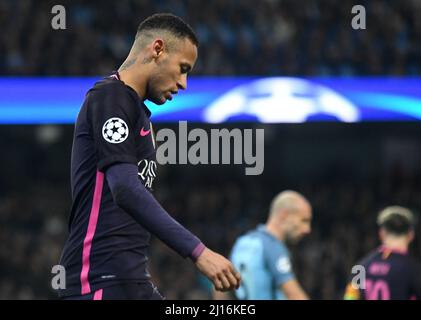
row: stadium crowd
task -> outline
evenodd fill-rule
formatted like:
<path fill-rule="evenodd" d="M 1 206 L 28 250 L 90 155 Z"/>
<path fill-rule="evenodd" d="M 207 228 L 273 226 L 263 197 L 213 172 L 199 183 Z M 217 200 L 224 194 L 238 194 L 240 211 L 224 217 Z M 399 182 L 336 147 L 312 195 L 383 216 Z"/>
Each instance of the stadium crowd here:
<path fill-rule="evenodd" d="M 379 0 L 357 1 L 367 8 L 367 30 L 353 30 L 351 9 L 355 0 L 305 0 L 305 6 L 297 0 L 214 0 L 210 1 L 180 0 L 142 0 L 100 1 L 64 0 L 60 2 L 66 9 L 66 30 L 52 30 L 51 25 L 53 1 L 1 0 L 0 5 L 0 72 L 1 76 L 72 76 L 105 75 L 119 67 L 128 52 L 138 24 L 142 19 L 155 12 L 172 12 L 186 19 L 196 31 L 201 42 L 198 61 L 193 75 L 281 75 L 318 76 L 419 75 L 421 71 L 421 19 L 421 0 L 383 1 Z M 304 194 L 313 205 L 314 217 L 312 235 L 292 249 L 295 273 L 305 289 L 313 299 L 341 299 L 351 267 L 378 244 L 375 220 L 377 212 L 386 205 L 397 204 L 421 210 L 421 172 L 408 174 L 400 167 L 386 173 L 375 172 L 361 179 L 346 170 L 324 171 L 319 167 L 312 168 L 313 175 L 299 182 L 281 175 L 288 170 L 299 171 L 301 167 L 278 166 L 274 159 L 282 159 L 282 144 L 275 144 L 265 156 L 273 161 L 265 166 L 265 174 L 252 182 L 244 180 L 243 171 L 195 168 L 161 167 L 156 183 L 156 197 L 171 214 L 200 237 L 210 248 L 227 255 L 236 237 L 266 220 L 269 202 L 276 193 L 286 188 L 292 188 Z M 52 266 L 56 265 L 67 234 L 67 222 L 70 206 L 69 166 L 73 127 L 0 126 L 2 157 L 0 171 L 0 299 L 44 299 L 57 297 L 50 284 Z M 197 272 L 192 263 L 179 257 L 159 241 L 152 238 L 150 267 L 155 283 L 168 299 L 210 299 L 210 283 Z M 411 253 L 421 259 L 421 228 L 419 224 Z M 364 166 L 359 159 L 350 159 Z"/>
<path fill-rule="evenodd" d="M 151 1 L 143 0 L 101 1 L 99 6 L 96 1 L 66 0 L 60 2 L 66 10 L 66 30 L 53 30 L 51 25 L 53 1 L 8 0 L 0 2 L 0 26 L 3 31 L 0 35 L 0 73 L 4 75 L 40 75 L 44 76 L 69 75 L 106 75 L 121 64 L 129 50 L 139 22 L 154 12 L 172 12 L 186 19 L 196 31 L 201 43 L 198 62 L 192 74 L 203 75 L 308 75 L 334 76 L 373 75 L 415 75 L 421 73 L 421 45 L 418 40 L 421 36 L 421 2 L 417 0 L 388 1 L 380 0 L 361 1 L 347 0 L 306 0 L 304 7 L 301 1 L 289 0 L 264 0 L 258 1 L 214 0 L 210 1 L 180 0 L 161 0 Z M 351 10 L 354 4 L 365 5 L 367 16 L 365 30 L 354 30 L 351 26 L 353 15 Z"/>
<path fill-rule="evenodd" d="M 290 171 L 298 176 L 300 165 L 289 167 L 271 165 L 283 157 L 282 140 L 273 148 L 268 148 L 265 156 L 268 160 L 263 175 L 259 177 L 244 176 L 243 170 L 228 167 L 212 166 L 160 166 L 158 177 L 155 183 L 156 197 L 173 216 L 194 232 L 211 248 L 228 256 L 235 238 L 266 219 L 270 200 L 280 190 L 292 188 L 305 194 L 313 205 L 314 217 L 312 234 L 292 249 L 295 270 L 303 286 L 313 299 L 341 299 L 352 266 L 364 255 L 379 244 L 377 238 L 376 215 L 382 207 L 392 204 L 400 204 L 417 210 L 421 209 L 421 177 L 398 167 L 383 174 L 375 174 L 363 177 L 351 174 L 349 170 L 338 170 L 330 166 L 327 160 L 322 167 L 315 163 L 314 174 L 302 179 L 291 179 L 284 176 L 283 172 Z M 0 127 L 1 147 L 6 150 L 9 145 L 25 145 L 24 149 L 10 148 L 2 157 L 0 189 L 0 299 L 30 299 L 57 298 L 50 284 L 52 277 L 51 268 L 58 263 L 60 252 L 67 234 L 67 221 L 70 207 L 69 160 L 73 127 L 69 126 L 59 127 Z M 198 273 L 191 262 L 181 258 L 158 240 L 153 237 L 150 252 L 150 270 L 156 284 L 169 299 L 210 299 L 210 283 Z M 421 230 L 418 226 L 416 238 L 410 253 L 421 259 Z M 351 159 L 355 166 L 359 166 L 359 161 Z M 277 132 L 275 136 L 282 137 L 282 132 Z"/>

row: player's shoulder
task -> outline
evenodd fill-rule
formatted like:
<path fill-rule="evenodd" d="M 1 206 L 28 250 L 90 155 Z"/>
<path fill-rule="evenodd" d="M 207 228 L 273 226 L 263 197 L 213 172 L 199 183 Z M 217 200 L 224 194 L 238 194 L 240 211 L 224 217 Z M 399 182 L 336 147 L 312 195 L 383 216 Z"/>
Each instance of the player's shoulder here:
<path fill-rule="evenodd" d="M 237 237 L 236 242 L 236 243 L 240 243 L 245 241 L 249 241 L 249 240 L 258 238 L 258 237 L 255 232 L 255 230 L 250 230 L 246 232 Z"/>
<path fill-rule="evenodd" d="M 133 90 L 131 89 L 121 81 L 112 77 L 104 77 L 96 82 L 93 86 L 88 92 L 89 94 L 97 96 L 107 95 L 112 94 L 116 94 L 130 97 L 135 98 Z"/>
<path fill-rule="evenodd" d="M 378 252 L 380 251 L 376 249 L 371 251 L 360 259 L 357 264 L 360 265 L 364 266 L 368 266 L 370 264 L 374 261 L 381 260 L 381 252 Z"/>
<path fill-rule="evenodd" d="M 289 251 L 284 243 L 268 232 L 264 225 L 260 225 L 255 231 L 257 236 L 260 237 L 261 240 L 265 249 L 266 254 L 269 256 L 277 257 L 280 255 L 285 256 L 289 256 Z"/>
<path fill-rule="evenodd" d="M 236 239 L 233 247 L 233 251 L 239 250 L 243 250 L 244 247 L 249 247 L 247 248 L 253 247 L 260 246 L 258 247 L 263 247 L 263 242 L 259 234 L 254 230 L 250 230 L 245 233 L 244 233 L 237 237 L 237 239 Z"/>
<path fill-rule="evenodd" d="M 406 254 L 397 253 L 389 250 L 384 250 L 381 248 L 377 248 L 369 253 L 361 259 L 358 263 L 360 265 L 367 266 L 375 262 L 384 263 L 391 263 L 395 265 L 401 265 L 405 266 L 410 264 L 410 257 Z"/>
<path fill-rule="evenodd" d="M 260 225 L 254 229 L 250 230 L 245 234 L 242 237 L 242 238 L 247 239 L 253 239 L 258 240 L 263 243 L 267 242 L 269 240 L 267 236 Z"/>
<path fill-rule="evenodd" d="M 110 112 L 116 108 L 120 108 L 124 113 L 136 117 L 139 113 L 139 98 L 134 90 L 127 86 L 121 81 L 110 77 L 106 77 L 96 82 L 92 88 L 88 92 L 85 99 L 85 103 L 90 111 L 95 113 L 98 112 L 104 113 Z"/>
<path fill-rule="evenodd" d="M 111 77 L 105 77 L 96 82 L 93 86 L 88 92 L 86 98 L 90 102 L 100 102 L 101 104 L 105 103 L 120 104 L 123 106 L 134 105 L 132 106 L 137 106 L 139 99 L 135 91 L 126 85 L 121 81 Z"/>
<path fill-rule="evenodd" d="M 256 234 L 260 236 L 265 243 L 266 244 L 272 246 L 278 247 L 285 248 L 285 247 L 284 243 L 277 238 L 275 236 L 268 232 L 267 227 L 266 229 L 265 225 L 259 225 L 255 230 Z"/>

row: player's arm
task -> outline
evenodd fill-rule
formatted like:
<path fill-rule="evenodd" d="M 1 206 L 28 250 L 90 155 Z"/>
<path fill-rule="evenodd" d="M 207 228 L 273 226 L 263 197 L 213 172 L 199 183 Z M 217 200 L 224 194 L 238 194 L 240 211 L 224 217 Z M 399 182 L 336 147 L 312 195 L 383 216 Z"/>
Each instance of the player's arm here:
<path fill-rule="evenodd" d="M 112 194 L 114 201 L 117 205 L 128 213 L 140 224 L 183 257 L 191 257 L 194 261 L 202 253 L 205 247 L 200 240 L 170 216 L 160 205 L 153 196 L 144 186 L 138 178 L 138 166 L 128 163 L 117 163 L 106 169 L 106 178 Z"/>
<path fill-rule="evenodd" d="M 223 292 L 215 290 L 212 291 L 212 296 L 213 300 L 236 300 L 234 294 L 233 296 L 233 292 Z"/>
<path fill-rule="evenodd" d="M 222 256 L 205 247 L 203 243 L 168 214 L 160 205 L 153 196 L 143 185 L 138 178 L 138 170 L 137 166 L 129 163 L 117 163 L 106 169 L 106 178 L 115 202 L 120 207 L 128 213 L 139 223 L 182 256 L 192 258 L 199 270 L 212 281 L 217 290 L 230 290 L 239 286 L 240 277 L 228 260 Z"/>
<path fill-rule="evenodd" d="M 116 81 L 88 94 L 89 103 L 88 116 L 96 150 L 98 171 L 105 173 L 105 177 L 116 204 L 128 213 L 140 224 L 177 252 L 184 257 L 191 257 L 200 271 L 210 279 L 218 290 L 229 290 L 239 285 L 239 274 L 235 272 L 230 262 L 220 255 L 205 247 L 201 241 L 171 217 L 159 204 L 138 178 L 138 171 L 136 154 L 135 131 L 135 123 L 139 116 L 139 107 L 136 100 L 128 94 L 126 88 Z M 111 142 L 106 129 L 110 119 L 117 119 L 120 124 L 127 128 L 124 139 Z"/>
<path fill-rule="evenodd" d="M 296 279 L 292 279 L 287 281 L 280 286 L 280 289 L 284 294 L 288 300 L 308 300 L 309 298 Z"/>
<path fill-rule="evenodd" d="M 139 117 L 139 107 L 136 100 L 130 95 L 125 87 L 118 82 L 112 82 L 88 94 L 89 103 L 88 115 L 91 125 L 93 137 L 95 144 L 98 170 L 104 173 L 115 203 L 129 214 L 139 223 L 169 246 L 183 257 L 191 257 L 194 261 L 204 250 L 204 246 L 199 239 L 180 225 L 165 212 L 152 195 L 141 182 L 138 177 L 138 172 L 135 136 L 136 138 L 135 125 L 136 121 Z M 118 120 L 121 125 L 126 128 L 126 136 L 122 140 L 113 141 L 106 133 L 110 119 Z"/>
<path fill-rule="evenodd" d="M 279 289 L 285 296 L 289 300 L 308 300 L 309 298 L 296 279 L 295 275 L 292 270 L 292 266 L 289 255 L 288 250 L 276 247 L 268 248 L 265 254 L 269 267 L 274 278 L 275 279 L 275 283 Z"/>

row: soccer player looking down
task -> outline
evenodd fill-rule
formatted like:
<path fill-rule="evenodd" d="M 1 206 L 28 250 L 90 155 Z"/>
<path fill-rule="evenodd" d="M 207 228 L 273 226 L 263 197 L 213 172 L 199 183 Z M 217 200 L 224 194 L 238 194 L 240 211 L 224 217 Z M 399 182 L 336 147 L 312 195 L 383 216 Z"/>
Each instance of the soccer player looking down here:
<path fill-rule="evenodd" d="M 300 194 L 294 191 L 285 191 L 278 194 L 271 203 L 269 216 L 265 225 L 261 225 L 238 238 L 233 247 L 231 254 L 231 260 L 241 274 L 242 282 L 240 287 L 235 293 L 237 299 L 244 300 L 305 300 L 309 298 L 297 280 L 292 269 L 289 251 L 285 243 L 296 243 L 311 231 L 312 210 L 309 202 Z M 227 299 L 229 294 L 214 292 L 214 299 Z"/>
<path fill-rule="evenodd" d="M 398 300 L 421 299 L 421 265 L 407 255 L 408 248 L 414 237 L 414 218 L 413 214 L 409 209 L 398 206 L 393 206 L 386 208 L 380 212 L 377 221 L 379 228 L 379 235 L 382 245 L 363 259 L 358 265 L 362 266 L 365 271 L 364 287 L 356 287 L 356 284 L 350 283 L 347 286 L 344 298 L 347 300 Z"/>
<path fill-rule="evenodd" d="M 73 203 L 69 220 L 69 235 L 63 250 L 60 263 L 66 269 L 66 289 L 59 291 L 59 295 L 67 299 L 163 299 L 152 283 L 147 267 L 147 253 L 151 232 L 183 257 L 191 258 L 199 270 L 211 280 L 217 290 L 232 290 L 240 285 L 240 276 L 227 259 L 205 247 L 200 240 L 171 217 L 156 201 L 151 192 L 157 172 L 155 144 L 150 118 L 151 114 L 143 101 L 147 99 L 159 105 L 171 99 L 178 91 L 187 89 L 187 75 L 194 65 L 197 58 L 198 41 L 190 26 L 176 16 L 169 14 L 156 14 L 146 19 L 139 25 L 134 43 L 127 58 L 117 72 L 99 81 L 88 91 L 78 116 L 75 127 L 71 163 L 71 186 Z"/>

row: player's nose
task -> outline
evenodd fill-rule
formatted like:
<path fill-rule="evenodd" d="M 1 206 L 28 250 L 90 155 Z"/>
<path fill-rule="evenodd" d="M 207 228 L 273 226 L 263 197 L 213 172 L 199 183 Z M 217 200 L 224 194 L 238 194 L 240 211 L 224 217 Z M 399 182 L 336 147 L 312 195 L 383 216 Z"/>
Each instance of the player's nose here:
<path fill-rule="evenodd" d="M 187 88 L 187 77 L 184 73 L 180 78 L 178 82 L 177 83 L 177 87 L 182 90 L 186 90 Z"/>

